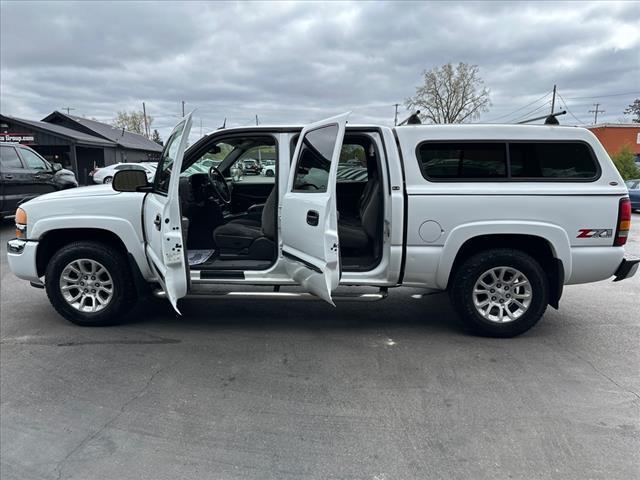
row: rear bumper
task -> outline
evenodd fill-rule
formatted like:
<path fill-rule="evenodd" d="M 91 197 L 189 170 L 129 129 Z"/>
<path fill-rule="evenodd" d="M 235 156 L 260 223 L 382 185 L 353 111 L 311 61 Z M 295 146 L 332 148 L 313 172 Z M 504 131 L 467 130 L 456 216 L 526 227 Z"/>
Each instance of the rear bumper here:
<path fill-rule="evenodd" d="M 615 277 L 614 282 L 620 281 L 631 277 L 635 275 L 638 270 L 640 262 L 640 258 L 634 257 L 628 257 L 623 259 L 618 268 L 614 274 Z"/>
<path fill-rule="evenodd" d="M 41 285 L 42 283 L 37 273 L 36 260 L 36 254 L 38 245 L 38 241 L 31 241 L 19 239 L 12 239 L 7 242 L 7 256 L 9 267 L 14 274 L 19 278 Z"/>

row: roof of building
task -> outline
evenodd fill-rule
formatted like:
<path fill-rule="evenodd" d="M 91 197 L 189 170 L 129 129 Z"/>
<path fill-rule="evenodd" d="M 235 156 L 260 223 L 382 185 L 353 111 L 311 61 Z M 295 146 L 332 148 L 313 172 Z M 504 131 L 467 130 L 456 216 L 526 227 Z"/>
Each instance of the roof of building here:
<path fill-rule="evenodd" d="M 0 115 L 1 117 L 18 124 L 55 135 L 59 135 L 73 140 L 81 144 L 85 144 L 116 147 L 116 143 L 96 136 L 91 135 L 72 129 L 58 125 L 46 122 L 29 120 L 6 115 Z"/>
<path fill-rule="evenodd" d="M 601 123 L 603 124 L 598 124 L 585 127 L 589 129 L 602 128 L 635 128 L 640 129 L 640 123 Z"/>
<path fill-rule="evenodd" d="M 130 132 L 98 121 L 54 111 L 54 112 L 43 119 L 43 122 L 49 122 L 53 120 L 57 117 L 65 118 L 92 131 L 96 134 L 117 144 L 125 148 L 149 151 L 161 152 L 163 147 L 155 142 L 146 138 L 145 136 Z"/>

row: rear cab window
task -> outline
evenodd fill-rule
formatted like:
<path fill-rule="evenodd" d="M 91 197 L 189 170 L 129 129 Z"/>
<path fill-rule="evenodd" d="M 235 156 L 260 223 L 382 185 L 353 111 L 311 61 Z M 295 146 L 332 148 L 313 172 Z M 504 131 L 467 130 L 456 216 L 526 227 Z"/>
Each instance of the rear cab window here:
<path fill-rule="evenodd" d="M 594 181 L 599 177 L 600 171 L 595 155 L 587 143 L 579 141 L 516 141 L 512 142 L 498 141 L 476 142 L 465 141 L 461 142 L 422 142 L 417 149 L 417 157 L 422 175 L 427 180 L 436 182 L 441 181 Z"/>

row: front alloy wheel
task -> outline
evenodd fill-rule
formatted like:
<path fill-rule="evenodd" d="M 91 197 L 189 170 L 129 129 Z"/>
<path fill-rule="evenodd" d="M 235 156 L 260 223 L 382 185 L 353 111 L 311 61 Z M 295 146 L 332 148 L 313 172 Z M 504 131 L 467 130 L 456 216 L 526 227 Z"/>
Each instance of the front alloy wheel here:
<path fill-rule="evenodd" d="M 76 324 L 86 326 L 104 326 L 121 322 L 136 301 L 137 295 L 130 268 L 125 253 L 113 245 L 92 241 L 79 241 L 65 245 L 52 256 L 48 263 L 45 274 L 45 288 L 51 303 L 58 312 L 68 320 Z"/>
<path fill-rule="evenodd" d="M 62 296 L 71 307 L 81 312 L 99 312 L 108 306 L 114 295 L 114 287 L 111 275 L 103 265 L 95 260 L 83 258 L 70 262 L 62 271 L 59 284 Z"/>

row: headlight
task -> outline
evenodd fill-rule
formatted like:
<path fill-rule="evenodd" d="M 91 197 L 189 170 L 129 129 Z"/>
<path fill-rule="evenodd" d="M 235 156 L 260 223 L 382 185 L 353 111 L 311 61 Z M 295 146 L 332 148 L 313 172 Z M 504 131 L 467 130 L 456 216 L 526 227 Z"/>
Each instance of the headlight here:
<path fill-rule="evenodd" d="M 16 210 L 15 221 L 16 227 L 15 234 L 16 238 L 26 239 L 27 235 L 27 214 L 23 209 L 19 208 Z"/>

